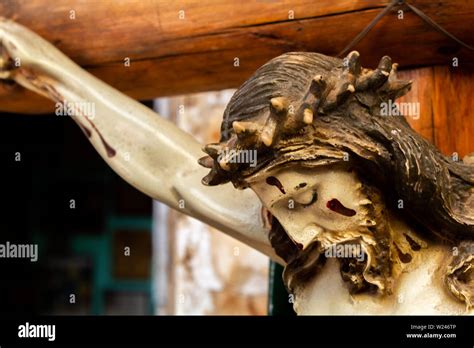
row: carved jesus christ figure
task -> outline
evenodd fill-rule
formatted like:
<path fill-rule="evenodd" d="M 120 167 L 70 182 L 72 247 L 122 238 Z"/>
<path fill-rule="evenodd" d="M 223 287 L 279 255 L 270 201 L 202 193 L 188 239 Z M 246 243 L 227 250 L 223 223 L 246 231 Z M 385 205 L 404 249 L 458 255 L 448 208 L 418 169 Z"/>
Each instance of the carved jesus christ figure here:
<path fill-rule="evenodd" d="M 64 105 L 94 104 L 94 115 L 80 108 L 71 111 L 72 118 L 81 128 L 97 151 L 118 175 L 142 192 L 186 214 L 199 219 L 244 242 L 285 266 L 284 283 L 295 299 L 294 307 L 299 314 L 455 314 L 473 313 L 474 289 L 474 167 L 471 156 L 466 161 L 455 162 L 444 156 L 433 146 L 412 130 L 402 116 L 382 116 L 381 109 L 409 90 L 410 82 L 396 79 L 396 66 L 389 57 L 383 57 L 375 70 L 361 68 L 358 52 L 352 52 L 343 60 L 314 53 L 288 53 L 274 59 L 264 65 L 236 91 L 226 109 L 221 129 L 221 142 L 205 146 L 206 157 L 200 158 L 200 164 L 212 170 L 200 183 L 205 170 L 196 164 L 202 153 L 196 140 L 150 110 L 86 72 L 49 43 L 26 28 L 11 21 L 0 19 L 0 76 Z M 245 150 L 253 156 L 238 156 Z M 19 67 L 13 61 L 22 61 Z"/>
<path fill-rule="evenodd" d="M 235 93 L 224 114 L 221 143 L 207 145 L 204 150 L 210 155 L 201 159 L 201 163 L 212 170 L 202 181 L 209 186 L 231 181 L 237 188 L 250 188 L 256 192 L 268 212 L 271 222 L 270 240 L 276 251 L 287 263 L 284 273 L 284 281 L 289 291 L 296 297 L 295 308 L 299 314 L 329 313 L 340 314 L 349 312 L 356 314 L 463 313 L 474 305 L 474 242 L 474 167 L 468 164 L 452 162 L 412 130 L 404 118 L 399 116 L 385 116 L 381 109 L 409 90 L 411 82 L 396 80 L 396 66 L 389 57 L 383 57 L 375 71 L 360 67 L 358 52 L 354 51 L 342 60 L 313 53 L 291 53 L 277 57 L 262 67 Z M 219 156 L 230 149 L 234 152 L 254 150 L 257 154 L 257 165 L 233 162 L 231 156 Z"/>

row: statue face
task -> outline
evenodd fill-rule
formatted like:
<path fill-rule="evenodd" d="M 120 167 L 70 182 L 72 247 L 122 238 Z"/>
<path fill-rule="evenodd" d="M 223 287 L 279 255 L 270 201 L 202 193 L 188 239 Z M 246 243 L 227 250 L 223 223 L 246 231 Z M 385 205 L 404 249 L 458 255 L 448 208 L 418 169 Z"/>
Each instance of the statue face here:
<path fill-rule="evenodd" d="M 234 95 L 224 113 L 220 143 L 208 144 L 204 149 L 208 155 L 199 162 L 211 170 L 202 183 L 212 186 L 231 181 L 238 188 L 251 187 L 275 219 L 268 236 L 274 251 L 287 262 L 283 279 L 290 292 L 298 288 L 306 292 L 309 288 L 308 279 L 339 263 L 339 275 L 350 288 L 346 293 L 371 296 L 376 293 L 386 298 L 410 283 L 407 276 L 416 274 L 416 279 L 427 281 L 425 288 L 441 289 L 443 280 L 452 294 L 470 307 L 474 307 L 473 282 L 465 276 L 474 263 L 472 253 L 474 226 L 472 222 L 472 166 L 449 162 L 439 151 L 414 132 L 403 117 L 385 117 L 382 107 L 409 91 L 411 82 L 399 80 L 396 75 L 397 66 L 385 55 L 375 70 L 361 68 L 358 52 L 353 51 L 343 60 L 307 53 L 290 53 L 277 57 L 260 68 Z M 252 167 L 247 163 L 234 164 L 230 157 L 222 159 L 219 154 L 230 149 L 258 151 L 258 164 Z M 440 293 L 423 312 L 428 313 L 433 309 L 448 313 L 437 304 L 449 303 Z M 464 240 L 469 246 L 457 258 L 450 254 L 450 249 Z M 420 286 L 420 297 L 411 296 L 411 307 L 421 303 L 427 291 Z M 355 247 L 357 255 L 345 253 L 339 254 L 340 247 Z M 411 225 L 420 225 L 420 234 L 410 230 Z M 349 165 L 358 166 L 359 176 L 350 170 Z M 445 273 L 435 274 L 434 269 L 443 269 Z M 394 200 L 401 202 L 402 206 L 394 207 Z M 400 309 L 395 300 L 394 311 Z"/>
<path fill-rule="evenodd" d="M 305 257 L 293 267 L 290 263 L 285 270 L 284 280 L 289 290 L 294 296 L 294 307 L 298 314 L 417 314 L 473 313 L 467 310 L 465 305 L 446 291 L 442 282 L 444 269 L 440 267 L 450 255 L 450 246 L 425 241 L 417 236 L 411 228 L 390 212 L 385 218 L 370 213 L 369 206 L 377 206 L 379 211 L 387 210 L 383 201 L 367 194 L 355 173 L 347 168 L 336 167 L 307 168 L 297 165 L 293 165 L 269 172 L 250 185 L 270 212 L 280 223 L 291 240 Z M 341 266 L 346 258 L 360 262 L 367 271 L 373 266 L 388 265 L 387 272 L 383 277 L 375 278 L 370 272 L 364 272 L 364 279 L 384 291 L 377 292 L 370 291 L 352 292 L 354 286 L 344 277 Z M 385 249 L 381 239 L 371 236 L 372 226 L 385 225 L 390 259 L 379 258 Z M 328 255 L 327 251 L 338 245 L 359 244 L 359 255 Z M 303 272 L 308 266 L 312 268 L 312 272 L 315 276 L 304 281 L 298 280 L 298 272 Z M 312 261 L 318 258 L 318 254 L 324 256 L 325 262 L 319 264 Z M 321 249 L 313 254 L 314 241 L 320 243 Z M 358 274 L 346 274 L 353 277 Z"/>
<path fill-rule="evenodd" d="M 362 226 L 369 225 L 375 222 L 368 219 L 363 206 L 368 202 L 360 190 L 361 186 L 354 172 L 346 168 L 306 168 L 299 166 L 290 166 L 268 174 L 250 186 L 257 194 L 269 211 L 278 220 L 294 243 L 302 250 L 306 249 L 310 243 L 316 239 L 327 242 L 329 247 L 329 233 L 340 240 L 348 238 Z M 343 236 L 342 231 L 348 232 L 348 236 Z M 324 238 L 323 234 L 327 234 L 328 238 Z"/>

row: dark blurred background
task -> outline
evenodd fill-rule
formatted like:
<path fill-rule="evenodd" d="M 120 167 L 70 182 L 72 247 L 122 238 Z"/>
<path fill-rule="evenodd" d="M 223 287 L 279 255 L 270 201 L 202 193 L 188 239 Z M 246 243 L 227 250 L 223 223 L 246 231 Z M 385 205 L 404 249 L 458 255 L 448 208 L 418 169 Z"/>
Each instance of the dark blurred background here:
<path fill-rule="evenodd" d="M 152 200 L 133 188 L 115 174 L 98 155 L 76 124 L 68 117 L 49 115 L 28 116 L 24 115 L 1 114 L 0 161 L 1 174 L 0 243 L 38 244 L 39 254 L 37 263 L 26 259 L 0 258 L 0 315 L 45 314 L 151 314 L 153 306 L 151 286 L 151 256 Z"/>

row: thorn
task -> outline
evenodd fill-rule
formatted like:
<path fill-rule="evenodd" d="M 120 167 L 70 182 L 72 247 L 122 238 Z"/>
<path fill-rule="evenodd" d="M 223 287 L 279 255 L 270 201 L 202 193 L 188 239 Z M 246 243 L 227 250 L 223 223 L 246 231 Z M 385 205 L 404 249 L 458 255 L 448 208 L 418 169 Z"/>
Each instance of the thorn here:
<path fill-rule="evenodd" d="M 412 80 L 396 80 L 398 81 L 393 81 L 395 82 L 391 84 L 391 88 L 393 85 L 394 89 L 398 89 L 403 88 L 410 87 L 413 82 Z"/>
<path fill-rule="evenodd" d="M 316 75 L 313 77 L 313 81 L 317 84 L 320 84 L 324 83 L 323 76 L 319 74 L 320 75 Z"/>
<path fill-rule="evenodd" d="M 220 168 L 226 171 L 230 171 L 231 170 L 231 166 L 230 164 L 235 154 L 231 152 L 229 153 L 225 153 L 221 154 L 221 156 L 217 158 L 218 163 Z"/>
<path fill-rule="evenodd" d="M 204 177 L 201 179 L 201 183 L 205 186 L 211 186 L 212 176 L 210 172 L 209 174 L 208 174 Z"/>
<path fill-rule="evenodd" d="M 377 69 L 384 71 L 388 73 L 391 71 L 392 65 L 392 61 L 390 57 L 388 56 L 383 56 L 380 61 Z"/>
<path fill-rule="evenodd" d="M 264 133 L 261 136 L 262 141 L 267 147 L 271 146 L 273 140 L 272 139 L 271 135 Z"/>
<path fill-rule="evenodd" d="M 228 181 L 220 175 L 219 174 L 216 170 L 217 169 L 211 169 L 211 171 L 204 177 L 203 177 L 201 181 L 203 185 L 208 186 L 214 186 Z"/>
<path fill-rule="evenodd" d="M 10 79 L 12 74 L 11 75 L 11 71 L 6 70 L 4 71 L 0 71 L 0 79 Z"/>
<path fill-rule="evenodd" d="M 389 74 L 383 70 L 377 69 L 369 72 L 356 80 L 356 90 L 361 91 L 366 90 L 370 88 L 375 89 L 379 88 L 387 81 Z"/>
<path fill-rule="evenodd" d="M 214 161 L 212 157 L 208 156 L 204 156 L 199 159 L 198 162 L 201 166 L 208 168 L 212 168 L 214 163 Z"/>
<path fill-rule="evenodd" d="M 347 98 L 355 92 L 355 88 L 354 85 L 346 82 L 332 90 L 327 96 L 323 106 L 323 110 L 328 111 L 338 106 L 343 104 L 347 99 Z"/>
<path fill-rule="evenodd" d="M 390 72 L 392 68 L 392 62 L 390 57 L 386 56 L 381 58 L 378 66 L 375 70 L 371 71 L 357 79 L 356 84 L 356 88 L 358 91 L 365 90 L 370 89 L 368 88 L 376 89 L 380 88 L 388 79 Z"/>
<path fill-rule="evenodd" d="M 315 75 L 312 80 L 310 86 L 309 90 L 311 94 L 313 94 L 315 96 L 320 97 L 326 86 L 326 82 L 323 80 L 323 76 L 321 75 Z"/>
<path fill-rule="evenodd" d="M 224 158 L 222 159 L 218 162 L 221 169 L 225 170 L 226 171 L 230 171 L 230 169 L 231 169 L 227 158 Z"/>
<path fill-rule="evenodd" d="M 204 146 L 202 150 L 206 153 L 212 157 L 217 157 L 222 150 L 222 145 L 218 143 L 212 143 Z"/>
<path fill-rule="evenodd" d="M 404 95 L 411 89 L 411 86 L 413 81 L 412 80 L 406 81 L 408 80 L 398 80 L 394 81 L 391 81 L 388 87 L 388 93 L 395 99 Z"/>
<path fill-rule="evenodd" d="M 312 124 L 313 120 L 313 111 L 311 109 L 307 108 L 306 108 L 303 113 L 303 122 L 306 124 Z"/>
<path fill-rule="evenodd" d="M 347 99 L 355 90 L 354 86 L 351 84 L 345 85 L 347 84 L 343 84 L 339 90 L 337 94 L 336 99 L 337 105 L 340 105 L 344 103 Z"/>
<path fill-rule="evenodd" d="M 395 81 L 397 78 L 398 63 L 393 63 L 392 66 L 389 77 L 388 81 Z"/>
<path fill-rule="evenodd" d="M 257 131 L 257 127 L 254 122 L 234 121 L 232 124 L 232 126 L 236 134 L 238 135 L 245 132 L 254 133 Z"/>
<path fill-rule="evenodd" d="M 235 132 L 235 133 L 239 134 L 245 131 L 246 130 L 244 126 L 243 126 L 241 122 L 235 121 L 232 124 L 233 129 Z"/>
<path fill-rule="evenodd" d="M 352 51 L 347 55 L 348 63 L 348 69 L 351 74 L 355 75 L 359 75 L 361 70 L 360 63 L 360 55 L 358 51 Z"/>
<path fill-rule="evenodd" d="M 269 117 L 263 129 L 260 137 L 264 145 L 268 147 L 272 145 L 274 136 L 276 131 L 277 122 L 276 121 L 273 117 Z"/>
<path fill-rule="evenodd" d="M 276 98 L 272 98 L 270 101 L 271 106 L 276 113 L 280 113 L 284 111 L 288 108 L 289 102 L 286 97 L 274 97 Z"/>

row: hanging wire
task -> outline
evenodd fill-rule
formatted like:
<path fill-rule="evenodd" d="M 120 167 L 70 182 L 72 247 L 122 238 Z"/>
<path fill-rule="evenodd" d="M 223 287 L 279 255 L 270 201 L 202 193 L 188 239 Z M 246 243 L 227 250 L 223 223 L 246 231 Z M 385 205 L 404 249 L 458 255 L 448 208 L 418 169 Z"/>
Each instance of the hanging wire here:
<path fill-rule="evenodd" d="M 401 6 L 406 5 L 417 15 L 436 30 L 445 35 L 467 49 L 474 51 L 474 47 L 469 45 L 465 43 L 449 32 L 423 12 L 419 9 L 413 5 L 409 3 L 404 0 L 393 0 L 379 13 L 338 55 L 340 57 L 344 56 L 367 35 L 367 34 L 380 20 L 383 17 L 393 8 L 397 5 Z"/>
<path fill-rule="evenodd" d="M 423 12 L 419 9 L 413 5 L 409 3 L 405 3 L 409 8 L 426 22 L 437 30 L 443 34 L 447 36 L 462 46 L 470 50 L 474 51 L 474 47 L 469 45 L 462 41 L 446 30 L 444 28 L 429 17 Z"/>

